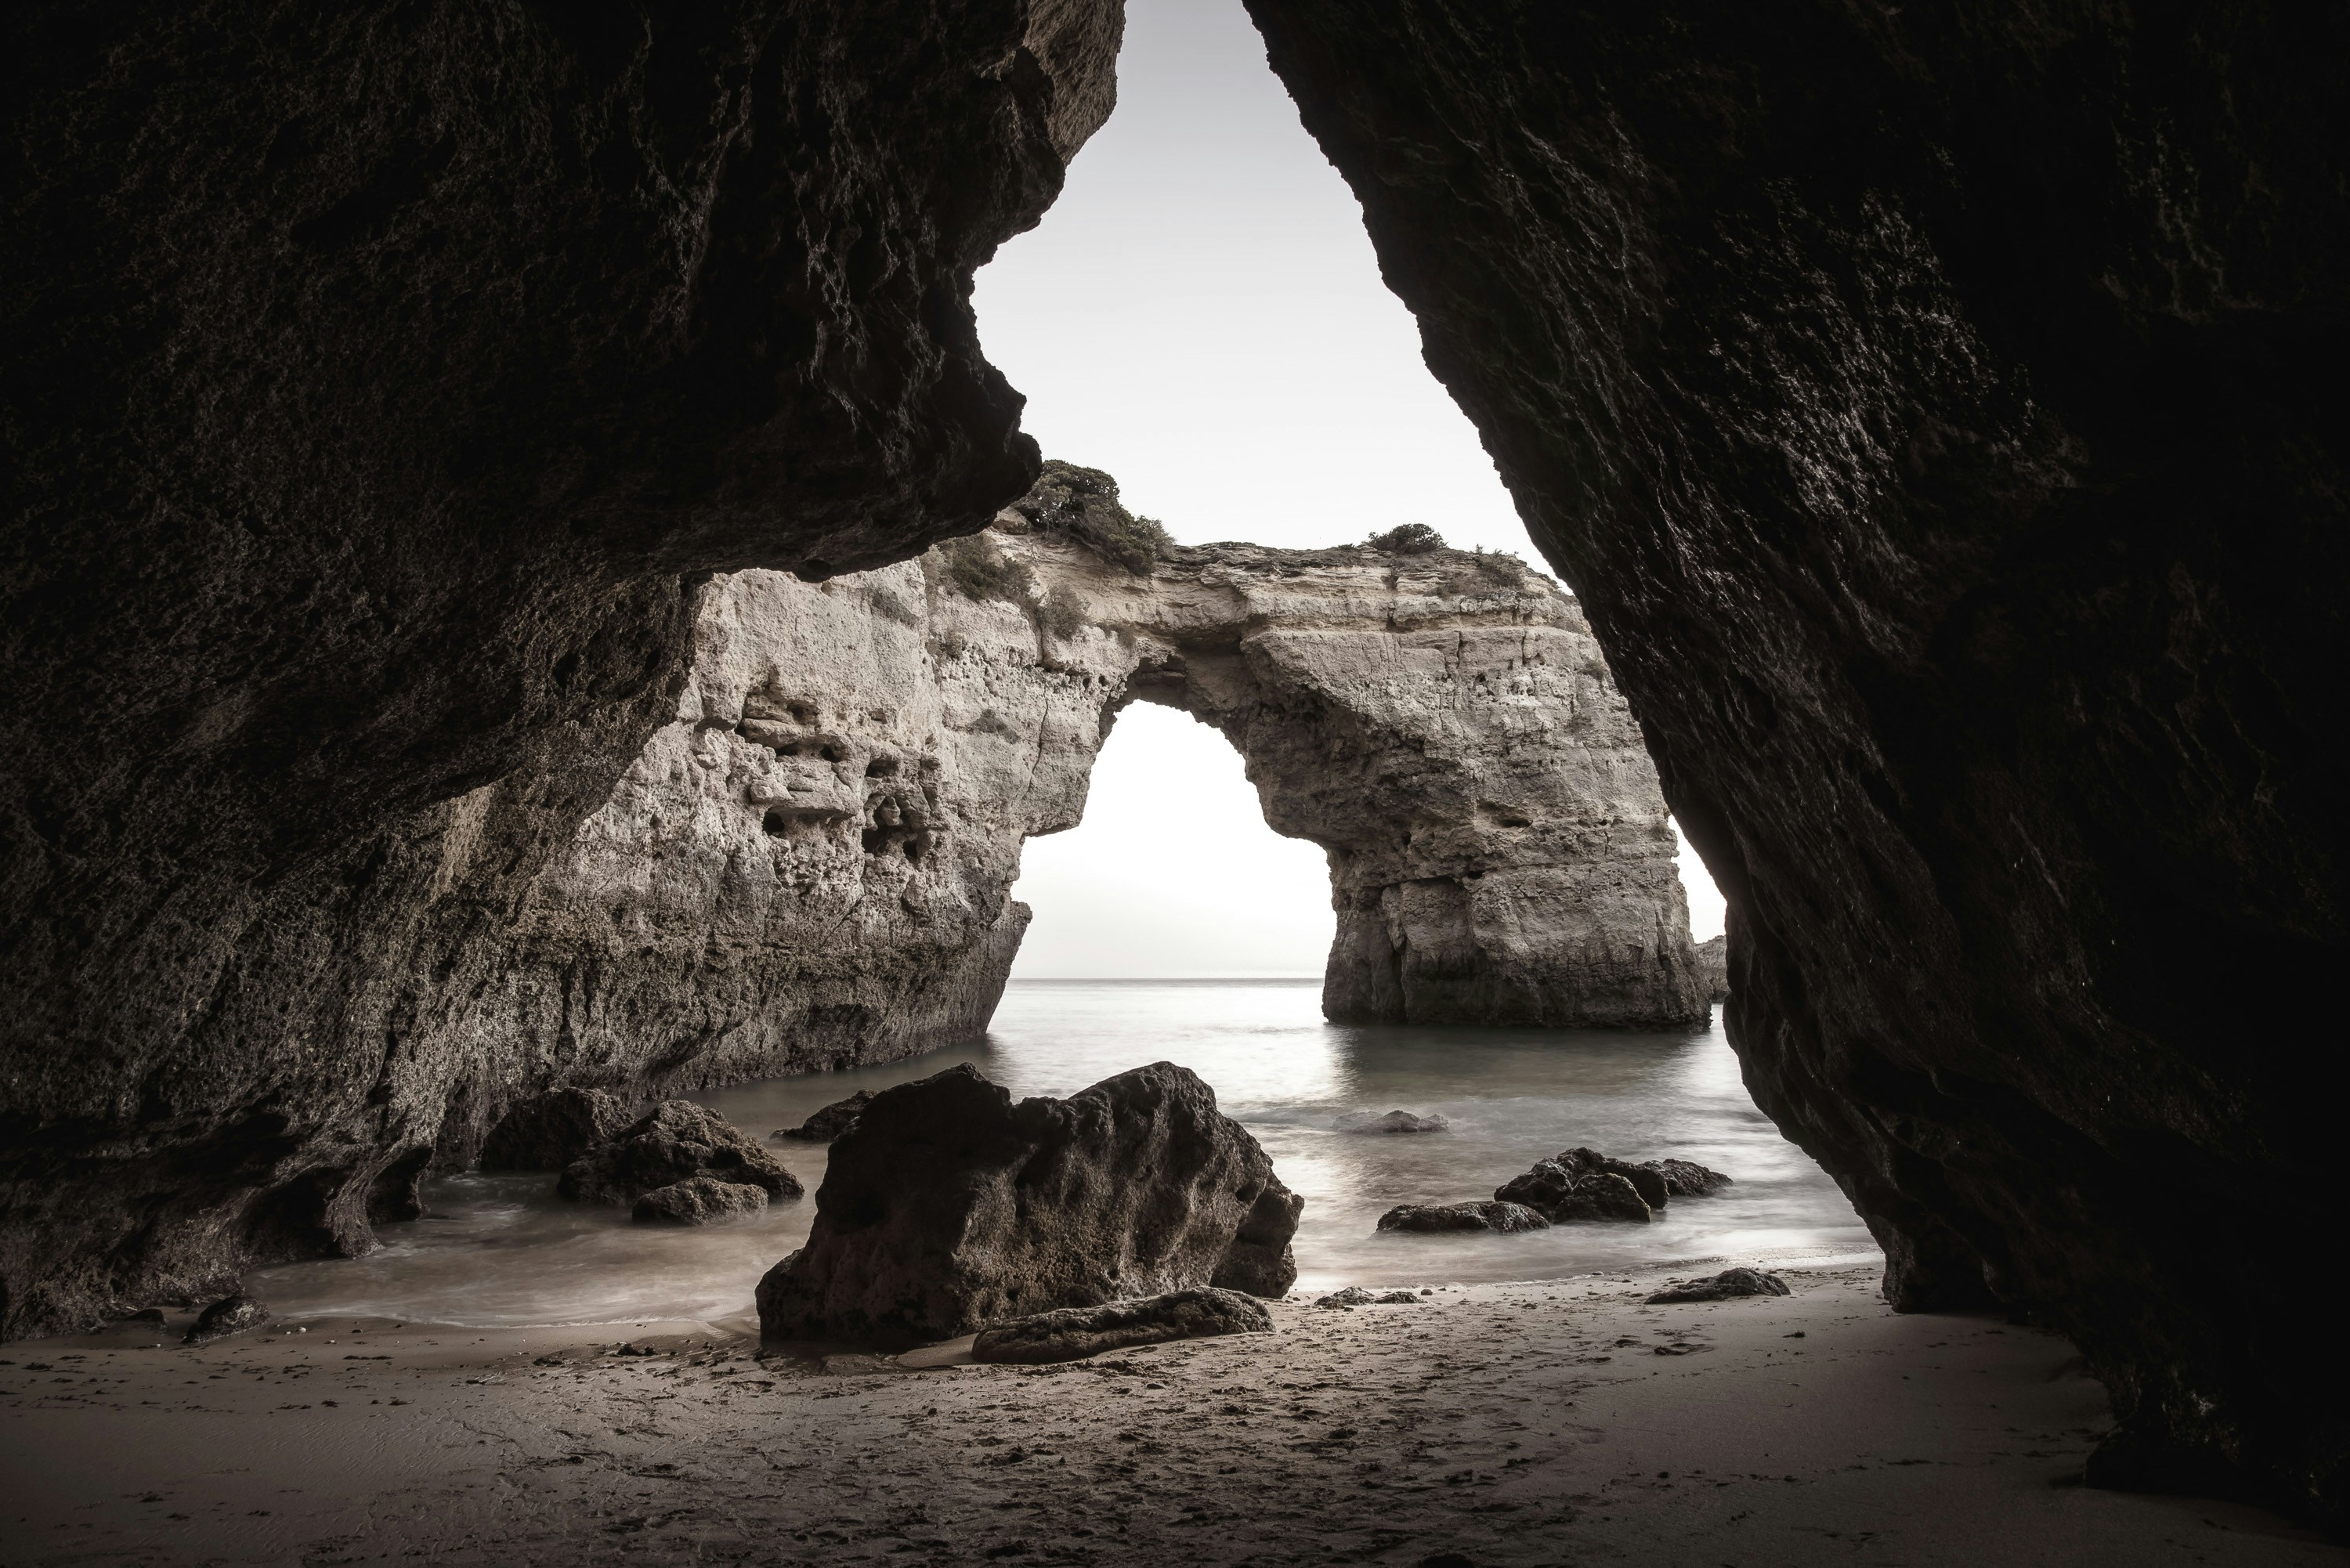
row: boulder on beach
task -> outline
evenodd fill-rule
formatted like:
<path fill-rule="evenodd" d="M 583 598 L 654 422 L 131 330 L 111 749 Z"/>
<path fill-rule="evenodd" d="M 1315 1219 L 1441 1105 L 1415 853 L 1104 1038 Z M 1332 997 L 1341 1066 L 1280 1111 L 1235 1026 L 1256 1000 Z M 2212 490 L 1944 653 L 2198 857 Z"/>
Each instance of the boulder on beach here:
<path fill-rule="evenodd" d="M 768 1339 L 942 1340 L 1035 1314 L 1213 1286 L 1271 1298 L 1284 1294 L 1296 1277 L 1289 1245 L 1303 1201 L 1282 1184 L 1257 1140 L 1217 1109 L 1213 1091 L 1189 1070 L 1161 1062 L 1111 1077 L 1066 1099 L 1037 1097 L 1018 1102 L 968 1064 L 877 1094 L 832 1150 L 808 1243 L 772 1269 L 757 1289 L 763 1332 Z"/>
<path fill-rule="evenodd" d="M 971 1354 L 976 1362 L 1035 1365 L 1075 1360 L 1108 1351 L 1182 1339 L 1273 1331 L 1270 1314 L 1261 1302 L 1243 1293 L 1202 1287 L 1087 1307 L 1057 1309 L 997 1324 L 978 1334 Z"/>
<path fill-rule="evenodd" d="M 1354 1112 L 1341 1116 L 1333 1124 L 1336 1130 L 1351 1133 L 1424 1133 L 1445 1131 L 1451 1127 L 1448 1118 L 1435 1112 L 1423 1116 L 1397 1108 L 1381 1116 L 1367 1112 Z"/>
<path fill-rule="evenodd" d="M 1337 1310 L 1374 1304 L 1420 1304 L 1420 1297 L 1409 1290 L 1396 1290 L 1378 1293 L 1360 1286 L 1348 1286 L 1318 1298 L 1315 1304 L 1319 1308 Z"/>
<path fill-rule="evenodd" d="M 477 1164 L 484 1170 L 560 1171 L 596 1146 L 619 1136 L 632 1119 L 629 1105 L 616 1095 L 601 1089 L 566 1086 L 531 1096 L 511 1107 L 494 1127 L 483 1145 Z"/>
<path fill-rule="evenodd" d="M 1646 1298 L 1648 1304 L 1711 1302 L 1747 1296 L 1785 1296 L 1791 1294 L 1789 1287 L 1776 1275 L 1742 1266 L 1734 1267 L 1711 1278 L 1688 1282 Z"/>
<path fill-rule="evenodd" d="M 805 1189 L 774 1156 L 712 1111 L 686 1100 L 670 1100 L 567 1165 L 556 1187 L 559 1197 L 574 1201 L 629 1208 L 647 1193 L 699 1177 L 759 1188 L 772 1199 L 800 1198 Z"/>
<path fill-rule="evenodd" d="M 204 1309 L 184 1337 L 183 1344 L 192 1346 L 203 1345 L 251 1329 L 271 1320 L 273 1314 L 260 1302 L 247 1295 L 236 1294 L 216 1302 Z"/>
<path fill-rule="evenodd" d="M 768 1193 L 759 1186 L 698 1176 L 645 1192 L 633 1205 L 632 1217 L 636 1221 L 687 1226 L 705 1225 L 763 1212 L 768 1205 Z"/>
<path fill-rule="evenodd" d="M 1509 1234 L 1548 1228 L 1550 1221 L 1541 1213 L 1523 1203 L 1497 1199 L 1441 1205 L 1399 1205 L 1382 1215 L 1377 1224 L 1377 1230 L 1416 1232 L 1481 1231 Z"/>
<path fill-rule="evenodd" d="M 836 1140 L 851 1127 L 873 1096 L 872 1092 L 860 1090 L 845 1099 L 832 1103 L 815 1112 L 797 1127 L 776 1130 L 770 1135 L 770 1141 L 796 1141 L 828 1143 Z"/>

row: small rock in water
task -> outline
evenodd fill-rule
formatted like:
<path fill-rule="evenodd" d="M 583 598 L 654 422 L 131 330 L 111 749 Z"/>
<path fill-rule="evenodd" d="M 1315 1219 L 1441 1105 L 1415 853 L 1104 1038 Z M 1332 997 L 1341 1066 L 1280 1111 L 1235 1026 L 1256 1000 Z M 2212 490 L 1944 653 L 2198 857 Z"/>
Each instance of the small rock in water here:
<path fill-rule="evenodd" d="M 1748 1267 L 1734 1267 L 1709 1279 L 1694 1281 L 1647 1297 L 1647 1304 L 1711 1302 L 1740 1297 L 1770 1295 L 1783 1296 L 1791 1294 L 1789 1288 L 1779 1277 Z"/>
<path fill-rule="evenodd" d="M 719 1115 L 690 1101 L 671 1100 L 565 1168 L 556 1193 L 567 1200 L 629 1207 L 647 1193 L 699 1177 L 758 1187 L 771 1199 L 795 1199 L 803 1195 L 802 1184 L 768 1151 L 747 1137 Z"/>
<path fill-rule="evenodd" d="M 1670 1197 L 1697 1197 L 1709 1196 L 1732 1183 L 1732 1178 L 1690 1161 L 1674 1158 L 1642 1162 L 1641 1168 L 1654 1170 L 1663 1179 L 1666 1190 Z"/>
<path fill-rule="evenodd" d="M 1367 1112 L 1354 1112 L 1339 1117 L 1334 1124 L 1336 1130 L 1353 1133 L 1419 1133 L 1438 1132 L 1449 1129 L 1449 1120 L 1440 1114 L 1431 1113 L 1424 1116 L 1399 1109 L 1378 1116 Z"/>
<path fill-rule="evenodd" d="M 631 1214 L 635 1221 L 698 1226 L 763 1212 L 768 1204 L 767 1193 L 760 1187 L 704 1177 L 695 1177 L 649 1191 L 636 1200 Z"/>
<path fill-rule="evenodd" d="M 1525 1205 L 1554 1224 L 1585 1220 L 1618 1220 L 1646 1223 L 1654 1218 L 1650 1206 L 1632 1179 L 1617 1172 L 1568 1162 L 1582 1151 L 1569 1151 L 1569 1155 L 1544 1161 L 1496 1190 L 1494 1200 Z"/>
<path fill-rule="evenodd" d="M 871 1092 L 859 1090 L 850 1096 L 820 1108 L 795 1128 L 779 1129 L 770 1134 L 770 1141 L 832 1142 L 850 1129 L 873 1096 Z"/>
<path fill-rule="evenodd" d="M 206 1308 L 184 1337 L 183 1343 L 188 1345 L 201 1345 L 246 1331 L 270 1320 L 273 1314 L 261 1302 L 240 1293 L 225 1298 Z"/>
<path fill-rule="evenodd" d="M 1108 1351 L 1188 1338 L 1272 1331 L 1271 1315 L 1258 1300 L 1242 1293 L 1213 1288 L 1201 1288 L 1096 1306 L 1055 1310 L 992 1326 L 977 1334 L 972 1350 L 973 1360 L 983 1363 L 1041 1364 L 1073 1360 Z"/>
<path fill-rule="evenodd" d="M 1543 1214 L 1522 1203 L 1497 1199 L 1444 1205 L 1400 1205 L 1381 1215 L 1376 1229 L 1413 1232 L 1484 1231 L 1498 1233 L 1517 1233 L 1549 1228 L 1550 1221 Z"/>

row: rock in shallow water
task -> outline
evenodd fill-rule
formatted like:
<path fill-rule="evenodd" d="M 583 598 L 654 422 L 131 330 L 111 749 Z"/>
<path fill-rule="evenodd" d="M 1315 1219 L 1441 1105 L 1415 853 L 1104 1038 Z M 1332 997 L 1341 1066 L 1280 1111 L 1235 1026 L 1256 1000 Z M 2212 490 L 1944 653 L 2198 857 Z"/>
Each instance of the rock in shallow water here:
<path fill-rule="evenodd" d="M 731 1126 L 718 1114 L 686 1100 L 665 1101 L 614 1139 L 594 1148 L 566 1168 L 557 1187 L 558 1195 L 572 1201 L 629 1207 L 650 1191 L 699 1177 L 759 1188 L 771 1199 L 795 1199 L 803 1195 L 803 1186 L 771 1153 Z"/>
<path fill-rule="evenodd" d="M 1397 1109 L 1379 1116 L 1367 1112 L 1351 1113 L 1337 1119 L 1334 1126 L 1337 1131 L 1353 1133 L 1424 1133 L 1448 1130 L 1450 1125 L 1448 1117 L 1433 1113 L 1424 1116 Z"/>
<path fill-rule="evenodd" d="M 271 1320 L 273 1314 L 265 1305 L 252 1297 L 239 1294 L 216 1302 L 203 1311 L 184 1337 L 183 1344 L 192 1346 L 205 1345 L 251 1329 Z"/>
<path fill-rule="evenodd" d="M 1731 1183 L 1730 1178 L 1688 1160 L 1662 1159 L 1636 1164 L 1610 1158 L 1588 1147 L 1575 1147 L 1543 1162 L 1496 1189 L 1495 1199 L 1525 1204 L 1555 1223 L 1595 1220 L 1646 1222 L 1674 1196 L 1703 1196 Z"/>
<path fill-rule="evenodd" d="M 771 1141 L 832 1142 L 847 1132 L 873 1097 L 870 1091 L 858 1091 L 847 1098 L 829 1104 L 811 1115 L 798 1127 L 777 1130 L 770 1135 Z"/>
<path fill-rule="evenodd" d="M 1001 1324 L 979 1334 L 972 1347 L 973 1360 L 983 1363 L 1041 1364 L 1073 1360 L 1111 1350 L 1189 1338 L 1273 1331 L 1270 1314 L 1260 1302 L 1243 1293 L 1205 1287 L 1088 1307 L 1060 1309 Z"/>
<path fill-rule="evenodd" d="M 635 1200 L 631 1217 L 638 1221 L 695 1227 L 763 1212 L 769 1203 L 766 1190 L 757 1186 L 699 1176 L 650 1190 Z"/>
<path fill-rule="evenodd" d="M 1784 1296 L 1792 1293 L 1780 1277 L 1748 1267 L 1734 1267 L 1709 1279 L 1690 1282 L 1646 1298 L 1648 1304 L 1711 1302 L 1739 1297 L 1768 1295 Z"/>
<path fill-rule="evenodd" d="M 1217 1109 L 1212 1090 L 1188 1070 L 1161 1062 L 1109 1078 L 1064 1100 L 1040 1097 L 1018 1101 L 967 1064 L 879 1094 L 833 1148 L 808 1245 L 775 1266 L 757 1289 L 763 1333 L 768 1337 L 936 1342 L 1038 1312 L 1211 1285 L 1275 1298 L 1295 1279 L 1290 1245 L 1303 1201 L 1283 1186 L 1256 1140 Z"/>
<path fill-rule="evenodd" d="M 1498 1233 L 1516 1233 L 1548 1228 L 1551 1222 L 1545 1216 L 1523 1203 L 1497 1199 L 1444 1205 L 1399 1205 L 1380 1216 L 1377 1230 L 1419 1232 L 1485 1231 Z"/>

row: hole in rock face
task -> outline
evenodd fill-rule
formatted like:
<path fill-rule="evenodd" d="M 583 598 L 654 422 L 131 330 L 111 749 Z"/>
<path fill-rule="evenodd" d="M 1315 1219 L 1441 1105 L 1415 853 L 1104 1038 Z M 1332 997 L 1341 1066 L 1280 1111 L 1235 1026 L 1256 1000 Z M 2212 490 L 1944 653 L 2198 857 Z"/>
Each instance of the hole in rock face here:
<path fill-rule="evenodd" d="M 873 827 L 863 831 L 862 841 L 864 851 L 868 856 L 883 854 L 887 851 L 891 836 L 891 830 L 881 827 Z"/>
<path fill-rule="evenodd" d="M 804 724 L 813 723 L 816 716 L 814 708 L 805 703 L 791 703 L 788 710 L 794 722 Z"/>
<path fill-rule="evenodd" d="M 903 850 L 906 859 L 910 862 L 919 865 L 923 859 L 928 847 L 927 835 L 909 838 L 904 844 Z"/>
<path fill-rule="evenodd" d="M 787 819 L 782 811 L 770 809 L 763 819 L 763 832 L 771 836 L 781 837 L 786 835 L 788 825 Z"/>
<path fill-rule="evenodd" d="M 843 760 L 843 753 L 837 746 L 828 744 L 818 747 L 818 754 L 822 760 L 831 763 L 837 763 Z"/>
<path fill-rule="evenodd" d="M 864 774 L 869 778 L 889 778 L 897 776 L 899 771 L 899 765 L 896 759 L 877 757 L 868 763 Z"/>

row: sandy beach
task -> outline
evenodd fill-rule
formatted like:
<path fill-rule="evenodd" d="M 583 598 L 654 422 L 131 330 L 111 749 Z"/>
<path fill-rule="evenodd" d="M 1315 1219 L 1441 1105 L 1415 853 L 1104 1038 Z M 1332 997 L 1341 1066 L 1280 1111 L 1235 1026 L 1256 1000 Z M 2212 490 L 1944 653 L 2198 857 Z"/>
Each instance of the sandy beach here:
<path fill-rule="evenodd" d="M 1434 1288 L 1416 1304 L 1326 1310 L 1301 1299 L 1274 1306 L 1275 1334 L 1189 1343 L 1040 1369 L 972 1366 L 956 1344 L 903 1356 L 761 1355 L 742 1324 L 662 1323 L 589 1329 L 476 1331 L 348 1321 L 286 1323 L 197 1350 L 178 1347 L 179 1322 L 8 1345 L 0 1369 L 0 1563 L 16 1564 L 245 1563 L 912 1563 L 1567 1564 L 2336 1564 L 2350 1552 L 2262 1511 L 2206 1501 L 2115 1495 L 2079 1485 L 2085 1454 L 2109 1420 L 2105 1395 L 2063 1340 L 1991 1317 L 1896 1316 L 1877 1298 L 1873 1270 L 1788 1272 L 1793 1296 L 1650 1308 L 1662 1272 L 1517 1285 Z"/>

